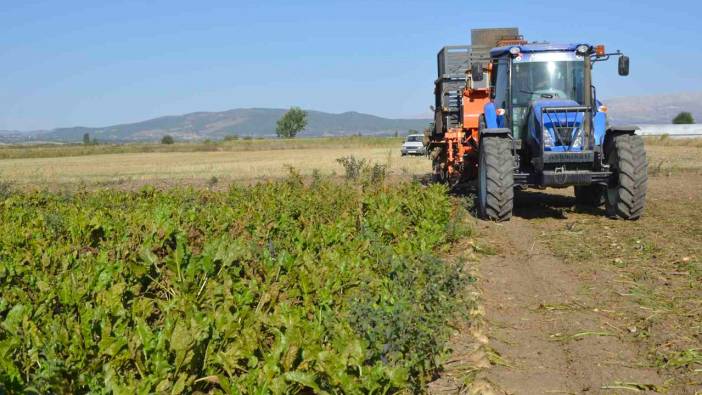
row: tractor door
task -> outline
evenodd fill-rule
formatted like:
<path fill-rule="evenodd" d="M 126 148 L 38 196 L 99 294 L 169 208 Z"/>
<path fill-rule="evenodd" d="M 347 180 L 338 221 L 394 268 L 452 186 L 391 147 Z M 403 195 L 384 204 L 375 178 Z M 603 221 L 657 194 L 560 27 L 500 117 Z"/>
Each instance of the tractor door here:
<path fill-rule="evenodd" d="M 510 104 L 510 95 L 509 80 L 510 66 L 508 58 L 501 58 L 493 62 L 493 70 L 491 76 L 492 95 L 491 97 L 496 109 L 504 111 L 504 124 L 499 126 L 510 128 L 511 123 Z"/>

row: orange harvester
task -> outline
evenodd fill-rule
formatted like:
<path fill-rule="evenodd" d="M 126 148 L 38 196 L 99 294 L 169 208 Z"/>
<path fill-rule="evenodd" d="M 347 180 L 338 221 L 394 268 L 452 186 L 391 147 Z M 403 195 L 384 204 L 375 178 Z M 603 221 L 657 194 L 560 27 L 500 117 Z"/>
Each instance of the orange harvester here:
<path fill-rule="evenodd" d="M 434 107 L 435 113 L 434 129 L 426 137 L 426 144 L 433 161 L 434 176 L 437 180 L 454 182 L 470 180 L 477 178 L 480 117 L 491 96 L 490 77 L 492 66 L 489 60 L 489 51 L 496 46 L 525 43 L 516 28 L 502 28 L 498 29 L 476 29 L 471 32 L 472 46 L 446 46 L 437 54 L 438 68 L 438 78 L 435 83 L 436 102 Z M 470 69 L 473 62 L 487 65 L 485 78 L 478 82 L 473 80 Z"/>
<path fill-rule="evenodd" d="M 448 173 L 448 177 L 454 178 L 461 175 L 468 179 L 473 179 L 477 176 L 478 158 L 479 128 L 479 118 L 483 111 L 484 105 L 488 103 L 490 99 L 490 90 L 487 88 L 465 88 L 462 94 L 462 120 L 461 127 L 457 128 L 449 128 L 443 138 L 447 155 L 445 168 L 446 167 Z"/>

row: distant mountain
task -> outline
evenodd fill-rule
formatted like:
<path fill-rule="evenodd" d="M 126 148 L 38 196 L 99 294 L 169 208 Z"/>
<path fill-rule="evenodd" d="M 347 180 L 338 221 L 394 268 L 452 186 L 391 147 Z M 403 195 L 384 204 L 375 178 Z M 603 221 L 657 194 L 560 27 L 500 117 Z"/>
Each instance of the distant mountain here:
<path fill-rule="evenodd" d="M 106 142 L 156 141 L 168 133 L 178 140 L 220 139 L 228 135 L 267 137 L 275 136 L 276 121 L 285 113 L 286 109 L 251 108 L 249 109 L 236 109 L 220 112 L 198 112 L 182 115 L 161 117 L 141 122 L 101 127 L 81 127 L 61 128 L 45 131 L 22 132 L 18 131 L 0 131 L 0 143 L 34 142 L 41 141 L 74 142 L 82 141 L 83 135 L 88 132 L 91 137 Z M 670 124 L 673 118 L 681 111 L 689 111 L 698 122 L 702 122 L 702 91 L 672 94 L 604 99 L 609 109 L 609 115 L 612 122 L 622 124 Z M 391 119 L 355 112 L 337 114 L 308 110 L 308 126 L 301 136 L 327 136 L 357 134 L 372 135 L 392 134 L 396 131 L 403 133 L 411 129 L 421 130 L 429 124 L 430 119 Z"/>
<path fill-rule="evenodd" d="M 19 142 L 23 141 L 27 139 L 27 133 L 25 133 L 18 131 L 0 130 L 0 144 L 11 142 Z"/>
<path fill-rule="evenodd" d="M 697 123 L 702 122 L 702 92 L 686 92 L 684 93 L 631 97 L 612 98 L 603 100 L 609 109 L 609 115 L 613 123 L 628 124 L 670 124 L 675 116 L 683 111 L 691 112 Z"/>
<path fill-rule="evenodd" d="M 0 132 L 0 141 L 63 141 L 68 142 L 82 141 L 84 133 L 89 133 L 91 137 L 103 142 L 155 141 L 167 134 L 178 140 L 220 139 L 227 135 L 252 136 L 262 137 L 275 136 L 276 121 L 285 113 L 285 109 L 252 108 L 250 109 L 237 109 L 220 112 L 198 112 L 182 115 L 161 117 L 141 122 L 102 127 L 75 127 L 22 133 L 18 132 Z M 392 134 L 396 131 L 404 133 L 411 129 L 421 130 L 429 124 L 429 119 L 391 119 L 355 112 L 336 114 L 308 110 L 308 125 L 300 136 L 327 136 L 357 134 L 372 135 Z"/>

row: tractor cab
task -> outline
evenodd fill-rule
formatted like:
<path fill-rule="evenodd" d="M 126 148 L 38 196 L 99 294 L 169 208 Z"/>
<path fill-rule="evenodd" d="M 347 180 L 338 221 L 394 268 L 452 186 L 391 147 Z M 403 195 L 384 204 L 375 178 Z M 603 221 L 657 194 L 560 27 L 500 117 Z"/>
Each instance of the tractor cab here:
<path fill-rule="evenodd" d="M 501 46 L 490 50 L 490 72 L 491 102 L 485 106 L 485 128 L 508 130 L 510 137 L 519 142 L 520 148 L 517 153 L 519 164 L 527 178 L 520 183 L 544 186 L 563 186 L 583 183 L 602 182 L 607 176 L 602 147 L 606 133 L 606 109 L 596 99 L 591 75 L 592 63 L 622 53 L 604 54 L 604 47 L 595 47 L 585 44 L 560 44 L 537 43 L 531 44 Z M 620 74 L 628 75 L 628 58 L 621 56 Z M 584 170 L 592 172 L 582 180 Z M 569 169 L 576 173 L 566 173 Z"/>
<path fill-rule="evenodd" d="M 541 152 L 580 152 L 592 150 L 594 146 L 600 145 L 605 132 L 605 114 L 599 111 L 592 97 L 592 89 L 585 89 L 591 79 L 590 45 L 527 44 L 523 45 L 496 48 L 491 51 L 491 98 L 497 117 L 495 126 L 509 129 L 513 138 L 522 141 L 532 155 L 541 156 Z"/>

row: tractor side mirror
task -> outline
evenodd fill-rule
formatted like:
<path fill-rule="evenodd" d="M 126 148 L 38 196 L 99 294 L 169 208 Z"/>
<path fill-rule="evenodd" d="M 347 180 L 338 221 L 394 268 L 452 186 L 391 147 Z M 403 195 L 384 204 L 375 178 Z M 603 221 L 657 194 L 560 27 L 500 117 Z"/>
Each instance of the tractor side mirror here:
<path fill-rule="evenodd" d="M 484 76 L 483 71 L 483 67 L 481 63 L 472 63 L 471 68 L 471 72 L 472 80 L 478 82 L 483 80 Z"/>
<path fill-rule="evenodd" d="M 629 57 L 627 56 L 620 56 L 618 66 L 618 72 L 620 76 L 628 76 L 629 74 Z"/>

